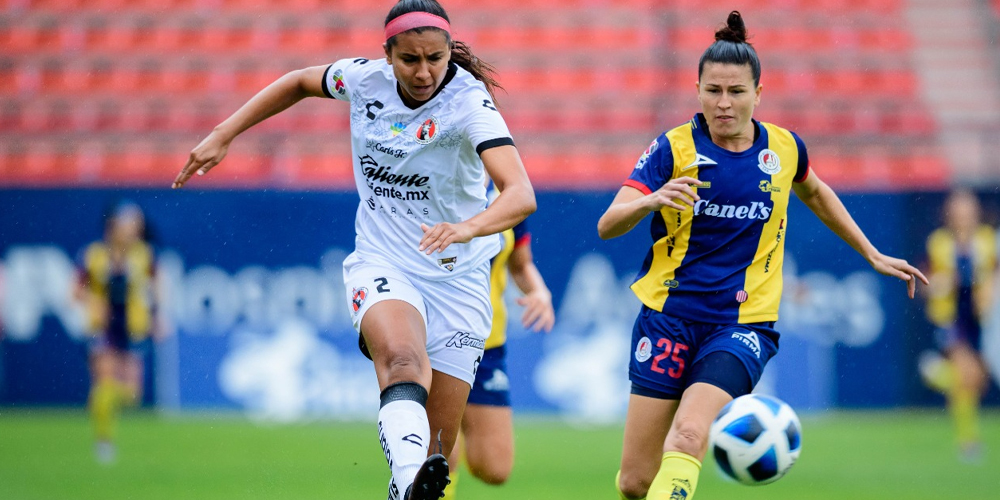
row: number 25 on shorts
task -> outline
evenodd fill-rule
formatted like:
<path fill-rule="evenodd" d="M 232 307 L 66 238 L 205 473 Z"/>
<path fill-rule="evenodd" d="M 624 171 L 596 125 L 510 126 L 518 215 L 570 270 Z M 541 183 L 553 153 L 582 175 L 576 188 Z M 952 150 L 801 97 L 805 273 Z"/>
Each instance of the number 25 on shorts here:
<path fill-rule="evenodd" d="M 660 338 L 657 343 L 657 348 L 663 348 L 663 352 L 653 358 L 653 362 L 651 368 L 653 371 L 661 374 L 665 373 L 672 378 L 678 379 L 682 376 L 685 366 L 685 361 L 681 356 L 683 352 L 689 349 L 687 345 L 678 343 L 674 343 L 670 340 L 665 338 Z M 668 369 L 660 367 L 660 363 L 668 358 L 677 365 Z"/>

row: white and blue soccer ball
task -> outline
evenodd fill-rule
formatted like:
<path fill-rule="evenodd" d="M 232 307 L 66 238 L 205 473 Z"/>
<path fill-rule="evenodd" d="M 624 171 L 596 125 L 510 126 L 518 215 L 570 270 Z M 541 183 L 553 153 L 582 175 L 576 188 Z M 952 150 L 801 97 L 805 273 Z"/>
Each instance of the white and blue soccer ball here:
<path fill-rule="evenodd" d="M 791 407 L 779 399 L 765 395 L 749 394 L 735 399 L 722 409 L 710 428 L 710 445 L 720 470 L 727 476 L 745 485 L 762 485 L 776 481 L 786 474 L 798 458 L 801 450 L 801 427 L 799 419 Z"/>

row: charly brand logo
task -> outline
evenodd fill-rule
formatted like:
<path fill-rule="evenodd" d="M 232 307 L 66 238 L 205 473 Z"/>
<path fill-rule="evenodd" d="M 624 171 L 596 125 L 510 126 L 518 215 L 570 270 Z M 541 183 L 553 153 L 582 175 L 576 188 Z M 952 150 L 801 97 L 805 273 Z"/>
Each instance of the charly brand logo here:
<path fill-rule="evenodd" d="M 715 204 L 710 200 L 703 199 L 696 202 L 693 210 L 695 216 L 705 215 L 720 218 L 733 219 L 768 220 L 772 212 L 772 208 L 767 206 L 762 202 L 752 202 L 749 206 L 743 205 L 723 205 Z"/>
<path fill-rule="evenodd" d="M 372 120 L 376 120 L 376 113 L 373 109 L 377 111 L 384 108 L 384 104 L 377 100 L 370 102 L 365 105 L 366 113 L 366 117 Z"/>
<path fill-rule="evenodd" d="M 758 158 L 759 162 L 758 167 L 765 173 L 772 175 L 778 173 L 781 169 L 780 160 L 777 154 L 773 151 L 769 149 L 765 149 L 760 152 Z"/>
<path fill-rule="evenodd" d="M 478 349 L 483 349 L 485 345 L 485 340 L 480 338 L 475 337 L 472 333 L 459 331 L 455 333 L 451 339 L 446 343 L 446 347 L 456 348 L 461 349 L 467 347 Z"/>
<path fill-rule="evenodd" d="M 430 117 L 421 124 L 418 128 L 415 135 L 417 142 L 421 144 L 428 144 L 434 140 L 439 130 L 439 125 L 437 119 L 434 117 Z"/>

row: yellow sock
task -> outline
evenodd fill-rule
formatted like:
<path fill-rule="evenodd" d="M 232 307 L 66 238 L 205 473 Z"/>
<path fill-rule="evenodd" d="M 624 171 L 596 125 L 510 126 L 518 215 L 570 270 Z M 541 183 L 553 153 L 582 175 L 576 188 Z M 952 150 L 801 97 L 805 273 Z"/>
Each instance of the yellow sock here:
<path fill-rule="evenodd" d="M 138 396 L 137 391 L 133 389 L 130 385 L 119 381 L 114 381 L 119 406 L 125 406 L 130 407 L 138 405 Z"/>
<path fill-rule="evenodd" d="M 663 455 L 660 468 L 651 485 L 647 495 L 648 500 L 691 500 L 695 492 L 701 468 L 701 462 L 695 458 L 687 454 L 679 452 L 668 452 Z"/>
<path fill-rule="evenodd" d="M 955 427 L 959 444 L 963 446 L 973 445 L 979 441 L 979 396 L 976 391 L 964 388 L 954 387 L 948 394 L 949 408 Z"/>
<path fill-rule="evenodd" d="M 620 485 L 620 480 L 621 472 L 620 469 L 616 475 L 615 482 L 615 487 L 617 492 L 619 496 L 619 500 L 632 500 L 627 497 L 622 493 Z M 635 500 L 645 500 L 645 497 L 641 498 Z"/>
<path fill-rule="evenodd" d="M 449 477 L 451 481 L 447 486 L 444 491 L 443 500 L 455 500 L 456 496 L 456 491 L 459 474 L 458 464 L 455 464 L 450 471 Z"/>
<path fill-rule="evenodd" d="M 111 441 L 114 436 L 114 431 L 118 402 L 118 392 L 117 383 L 112 380 L 99 380 L 93 387 L 90 394 L 88 404 L 96 439 L 100 441 Z"/>

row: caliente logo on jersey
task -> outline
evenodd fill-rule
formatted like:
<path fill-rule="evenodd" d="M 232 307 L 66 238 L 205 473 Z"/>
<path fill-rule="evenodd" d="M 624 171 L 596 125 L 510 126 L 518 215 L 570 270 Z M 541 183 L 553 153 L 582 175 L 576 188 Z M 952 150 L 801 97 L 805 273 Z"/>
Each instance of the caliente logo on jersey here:
<path fill-rule="evenodd" d="M 433 141 L 437 134 L 439 127 L 437 119 L 432 116 L 423 122 L 418 128 L 415 135 L 418 143 L 423 144 L 428 144 Z"/>

